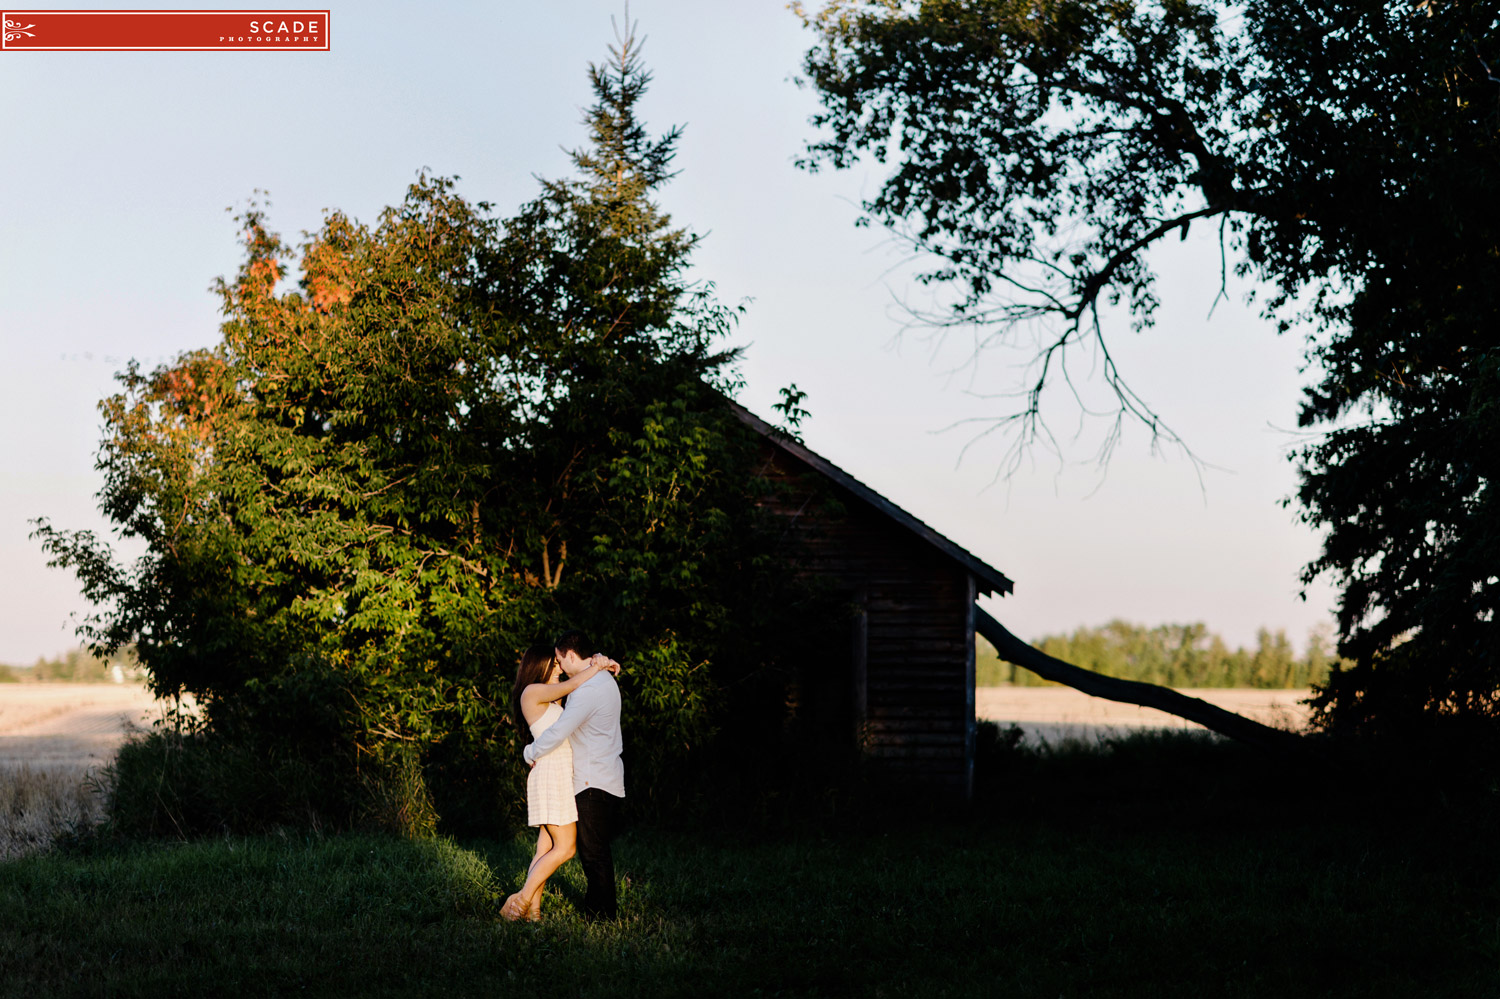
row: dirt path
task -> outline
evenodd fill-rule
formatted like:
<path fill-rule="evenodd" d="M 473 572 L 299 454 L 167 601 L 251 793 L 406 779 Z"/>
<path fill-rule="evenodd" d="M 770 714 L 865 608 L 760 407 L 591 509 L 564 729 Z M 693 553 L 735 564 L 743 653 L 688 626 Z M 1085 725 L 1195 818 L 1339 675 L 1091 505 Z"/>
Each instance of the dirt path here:
<path fill-rule="evenodd" d="M 989 687 L 976 689 L 976 717 L 1021 727 L 1030 740 L 1056 741 L 1078 738 L 1096 738 L 1142 728 L 1202 729 L 1198 724 L 1156 710 L 1092 697 L 1067 687 Z M 1297 730 L 1307 727 L 1308 709 L 1297 702 L 1310 696 L 1307 690 L 1212 689 L 1184 689 L 1180 692 L 1276 727 Z"/>

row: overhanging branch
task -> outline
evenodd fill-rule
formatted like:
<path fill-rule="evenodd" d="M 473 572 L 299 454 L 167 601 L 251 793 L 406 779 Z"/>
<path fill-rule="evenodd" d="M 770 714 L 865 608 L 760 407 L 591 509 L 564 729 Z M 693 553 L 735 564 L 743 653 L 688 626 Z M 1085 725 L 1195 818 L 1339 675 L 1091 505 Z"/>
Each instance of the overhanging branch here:
<path fill-rule="evenodd" d="M 1140 252 L 1162 238 L 1175 229 L 1186 229 L 1193 220 L 1221 214 L 1228 210 L 1226 205 L 1211 205 L 1160 223 L 1147 233 L 1114 252 L 1102 267 L 1089 276 L 1081 288 L 1075 305 L 1064 314 L 1076 324 L 1088 310 L 1092 309 L 1100 294 L 1108 285 L 1116 271 Z"/>
<path fill-rule="evenodd" d="M 1305 751 L 1307 743 L 1297 734 L 1267 726 L 1204 701 L 1158 685 L 1109 677 L 1059 660 L 1018 639 L 983 609 L 975 607 L 975 630 L 992 643 L 1001 659 L 1027 669 L 1046 679 L 1067 685 L 1090 695 L 1156 709 L 1192 721 L 1220 734 L 1263 750 L 1279 753 Z"/>

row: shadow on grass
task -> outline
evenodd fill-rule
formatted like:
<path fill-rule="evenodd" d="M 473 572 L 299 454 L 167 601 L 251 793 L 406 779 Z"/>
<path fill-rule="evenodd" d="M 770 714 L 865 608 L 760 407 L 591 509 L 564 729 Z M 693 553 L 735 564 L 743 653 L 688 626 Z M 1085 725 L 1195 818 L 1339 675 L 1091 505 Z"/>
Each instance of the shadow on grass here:
<path fill-rule="evenodd" d="M 874 802 L 854 803 L 828 821 L 741 828 L 634 827 L 616 841 L 622 919 L 590 925 L 576 916 L 583 885 L 575 863 L 555 877 L 538 926 L 498 921 L 498 902 L 519 884 L 534 843 L 530 835 L 461 843 L 351 835 L 98 845 L 0 865 L 0 995 L 464 995 L 699 996 L 711 994 L 982 996 L 1474 996 L 1500 993 L 1500 866 L 1479 810 L 1433 808 L 1391 815 L 1350 791 L 1330 804 L 1317 782 L 1277 787 L 1288 773 L 1222 744 L 1177 736 L 1030 752 L 1017 745 L 991 744 L 979 809 L 961 817 L 888 811 L 879 823 Z"/>

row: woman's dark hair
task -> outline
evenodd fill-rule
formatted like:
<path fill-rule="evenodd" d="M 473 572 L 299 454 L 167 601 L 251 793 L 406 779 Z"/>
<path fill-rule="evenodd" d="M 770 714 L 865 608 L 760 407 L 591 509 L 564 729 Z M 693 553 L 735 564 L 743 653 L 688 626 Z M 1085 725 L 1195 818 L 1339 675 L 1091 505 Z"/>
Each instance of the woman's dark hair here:
<path fill-rule="evenodd" d="M 555 656 L 553 648 L 545 646 L 532 646 L 523 653 L 517 671 L 511 697 L 510 711 L 521 735 L 522 747 L 532 742 L 531 732 L 521 707 L 521 696 L 526 687 L 534 683 L 545 683 L 555 667 Z"/>

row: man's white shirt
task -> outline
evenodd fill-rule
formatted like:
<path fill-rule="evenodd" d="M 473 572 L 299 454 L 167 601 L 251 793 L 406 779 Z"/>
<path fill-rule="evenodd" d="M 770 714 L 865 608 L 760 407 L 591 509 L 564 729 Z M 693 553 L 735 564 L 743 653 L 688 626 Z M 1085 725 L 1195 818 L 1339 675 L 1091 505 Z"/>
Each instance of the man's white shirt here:
<path fill-rule="evenodd" d="M 598 788 L 618 797 L 625 797 L 620 726 L 621 699 L 616 681 L 609 671 L 600 671 L 570 694 L 562 715 L 522 752 L 525 762 L 532 763 L 559 747 L 563 741 L 571 738 L 573 761 L 573 782 L 575 794 L 589 788 Z"/>

